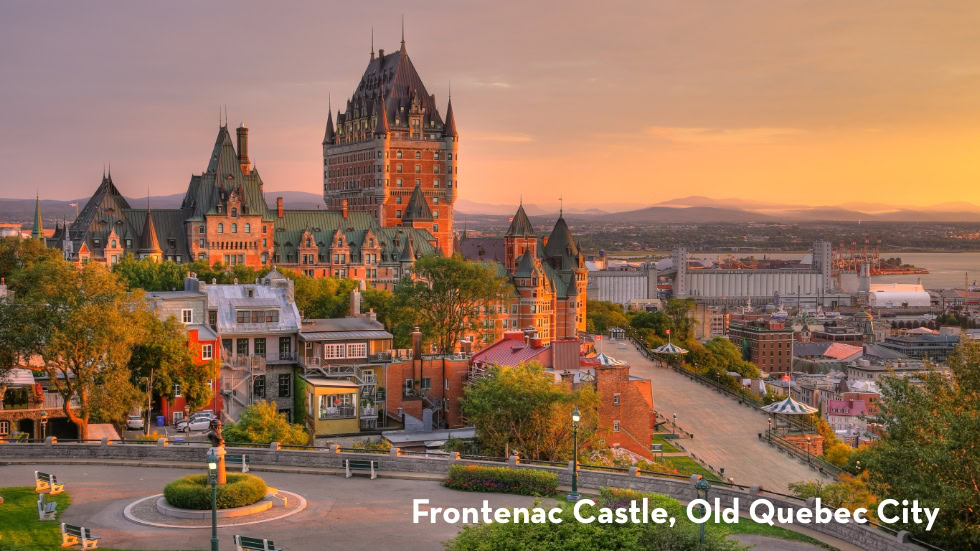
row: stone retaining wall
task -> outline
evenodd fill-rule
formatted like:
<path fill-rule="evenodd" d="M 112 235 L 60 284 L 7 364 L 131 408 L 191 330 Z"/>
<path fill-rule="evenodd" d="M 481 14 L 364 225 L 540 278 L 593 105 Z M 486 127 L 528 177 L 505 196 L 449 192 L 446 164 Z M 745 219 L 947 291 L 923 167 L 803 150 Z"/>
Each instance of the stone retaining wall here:
<path fill-rule="evenodd" d="M 230 448 L 226 450 L 231 454 L 248 454 L 253 465 L 261 465 L 343 469 L 343 459 L 372 459 L 379 462 L 379 472 L 412 472 L 436 474 L 446 474 L 452 463 L 493 465 L 498 467 L 501 463 L 404 455 L 398 455 L 397 448 L 388 454 L 338 453 L 332 449 L 312 450 L 281 450 L 257 448 Z M 148 444 L 89 444 L 64 443 L 60 444 L 0 444 L 0 465 L 5 458 L 70 460 L 75 459 L 103 459 L 190 462 L 200 462 L 204 469 L 208 450 L 207 446 Z M 578 486 L 585 488 L 615 487 L 662 494 L 684 501 L 689 501 L 697 498 L 690 482 L 684 480 L 623 473 L 583 470 L 579 469 Z M 907 533 L 901 532 L 897 535 L 863 525 L 830 523 L 805 525 L 810 529 L 827 534 L 871 551 L 903 551 L 924 549 L 909 542 Z M 754 492 L 718 485 L 710 490 L 709 501 L 719 498 L 723 506 L 731 506 L 735 497 L 739 498 L 740 509 L 747 513 L 752 502 L 757 498 L 766 498 L 777 508 L 795 509 L 806 508 L 806 503 L 765 493 Z M 571 485 L 571 467 L 518 465 L 522 468 L 540 469 L 558 473 L 561 485 Z"/>

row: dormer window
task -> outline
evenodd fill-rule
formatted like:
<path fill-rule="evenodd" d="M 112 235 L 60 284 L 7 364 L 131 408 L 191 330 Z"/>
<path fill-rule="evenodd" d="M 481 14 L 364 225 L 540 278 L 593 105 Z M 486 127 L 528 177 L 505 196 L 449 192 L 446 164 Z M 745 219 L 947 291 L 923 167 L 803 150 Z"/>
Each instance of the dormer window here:
<path fill-rule="evenodd" d="M 93 240 L 93 244 L 98 247 L 99 245 L 100 247 L 100 239 L 96 238 L 94 239 Z"/>
<path fill-rule="evenodd" d="M 116 240 L 112 240 L 111 242 L 111 246 L 112 248 L 116 248 L 117 246 L 117 242 Z"/>
<path fill-rule="evenodd" d="M 169 238 L 168 241 L 168 245 L 171 249 L 176 248 L 176 239 L 174 238 Z"/>
<path fill-rule="evenodd" d="M 125 242 L 125 244 L 127 248 L 131 248 L 132 246 L 132 240 L 130 239 L 126 239 Z"/>
<path fill-rule="evenodd" d="M 238 217 L 238 212 L 237 208 L 232 208 L 231 211 L 231 216 L 234 217 Z"/>

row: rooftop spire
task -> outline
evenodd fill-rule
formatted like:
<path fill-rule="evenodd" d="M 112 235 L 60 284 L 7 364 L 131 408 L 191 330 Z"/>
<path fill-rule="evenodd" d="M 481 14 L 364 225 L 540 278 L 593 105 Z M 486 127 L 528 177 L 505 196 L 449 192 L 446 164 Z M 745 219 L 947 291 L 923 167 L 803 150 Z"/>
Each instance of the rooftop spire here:
<path fill-rule="evenodd" d="M 406 52 L 405 38 L 404 25 L 404 14 L 402 14 L 401 27 L 401 52 L 404 53 Z"/>
<path fill-rule="evenodd" d="M 37 239 L 43 239 L 44 236 L 43 232 L 41 210 L 39 200 L 39 192 L 36 196 L 36 201 L 34 217 L 34 226 L 32 230 L 31 237 Z"/>
<path fill-rule="evenodd" d="M 370 59 L 372 62 L 375 58 L 374 42 L 374 38 L 373 27 L 371 29 L 371 44 L 370 55 Z"/>

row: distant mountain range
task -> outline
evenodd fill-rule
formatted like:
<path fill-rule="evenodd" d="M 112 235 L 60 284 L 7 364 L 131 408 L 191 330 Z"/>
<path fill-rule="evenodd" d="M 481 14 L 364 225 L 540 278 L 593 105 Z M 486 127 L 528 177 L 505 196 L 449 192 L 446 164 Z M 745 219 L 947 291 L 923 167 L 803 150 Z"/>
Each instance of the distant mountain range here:
<path fill-rule="evenodd" d="M 876 221 L 899 222 L 980 222 L 980 206 L 969 202 L 949 202 L 926 206 L 893 205 L 855 202 L 829 206 L 811 206 L 732 198 L 717 199 L 701 196 L 691 196 L 664 201 L 641 209 L 630 209 L 630 204 L 612 204 L 586 208 L 568 204 L 564 209 L 564 216 L 584 221 L 619 222 L 630 224 L 689 223 L 815 222 L 820 221 L 872 222 Z M 515 204 L 489 204 L 460 199 L 456 201 L 457 220 L 511 217 L 517 209 Z M 322 195 L 299 191 L 266 192 L 267 203 L 273 207 L 277 197 L 283 197 L 285 208 L 300 209 L 324 209 Z M 34 199 L 0 199 L 0 222 L 30 223 L 34 211 Z M 42 215 L 47 224 L 62 219 L 73 220 L 77 202 L 79 211 L 86 204 L 86 198 L 72 201 L 41 200 Z M 184 194 L 149 197 L 150 208 L 165 209 L 179 208 Z M 523 203 L 524 209 L 531 217 L 557 217 L 558 209 L 553 205 L 546 207 L 532 203 Z M 141 207 L 147 204 L 147 198 L 126 198 L 133 207 Z"/>

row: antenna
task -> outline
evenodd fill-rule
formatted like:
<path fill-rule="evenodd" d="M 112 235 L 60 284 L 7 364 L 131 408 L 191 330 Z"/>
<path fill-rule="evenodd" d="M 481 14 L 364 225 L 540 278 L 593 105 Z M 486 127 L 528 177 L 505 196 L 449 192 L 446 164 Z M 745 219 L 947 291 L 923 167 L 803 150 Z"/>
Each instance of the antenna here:
<path fill-rule="evenodd" d="M 403 49 L 405 45 L 404 19 L 404 14 L 402 14 L 401 19 L 401 45 Z"/>

